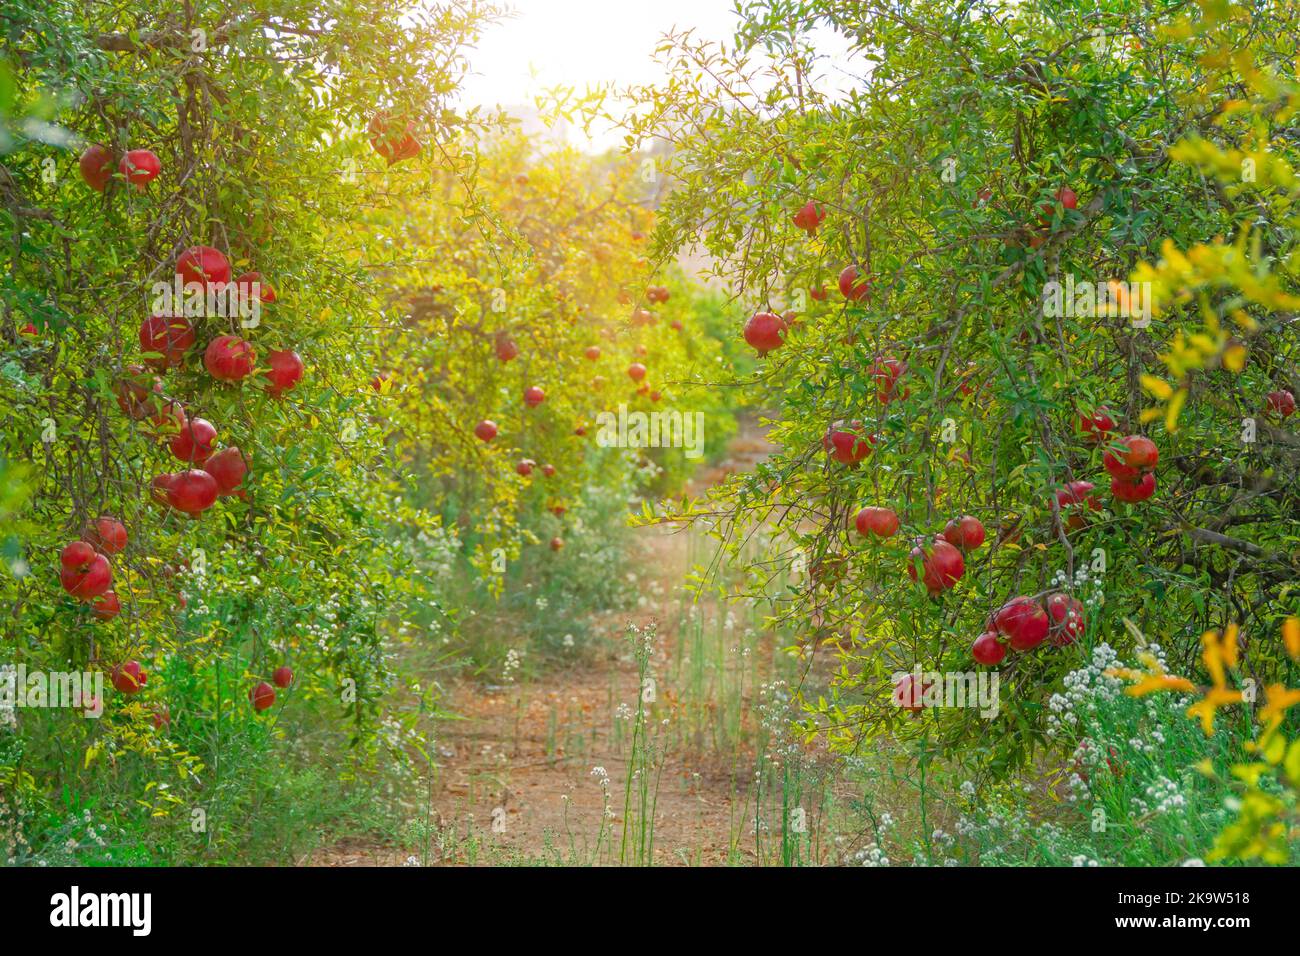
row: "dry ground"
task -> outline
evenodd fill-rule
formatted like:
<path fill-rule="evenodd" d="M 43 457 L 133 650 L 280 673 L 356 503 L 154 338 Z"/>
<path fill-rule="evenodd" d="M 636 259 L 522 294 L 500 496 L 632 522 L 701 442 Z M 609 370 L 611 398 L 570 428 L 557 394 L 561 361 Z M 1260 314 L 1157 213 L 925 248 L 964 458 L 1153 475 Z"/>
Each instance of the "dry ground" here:
<path fill-rule="evenodd" d="M 426 848 L 380 847 L 358 841 L 340 843 L 317 852 L 307 862 L 314 865 L 398 865 L 413 855 L 433 863 L 446 856 L 449 862 L 588 862 L 595 859 L 604 816 L 605 845 L 599 861 L 617 859 L 628 747 L 616 729 L 615 711 L 621 703 L 635 708 L 639 679 L 624 631 L 627 624 L 657 628 L 660 671 L 678 639 L 675 614 L 689 561 L 686 535 L 651 526 L 637 532 L 636 547 L 643 550 L 641 566 L 654 571 L 642 584 L 654 599 L 632 612 L 594 611 L 605 635 L 587 664 L 552 670 L 520 686 L 486 687 L 479 681 L 465 680 L 453 684 L 446 706 L 465 719 L 446 723 L 437 742 L 440 772 L 430 795 L 429 817 L 441 833 L 436 846 Z M 753 858 L 751 807 L 746 803 L 753 763 L 699 748 L 666 748 L 655 811 L 655 862 L 660 865 L 745 863 Z M 761 427 L 750 418 L 730 445 L 727 458 L 697 474 L 690 491 L 696 495 L 733 472 L 748 470 L 772 450 Z M 610 778 L 609 810 L 605 800 L 595 767 L 603 767 Z"/>

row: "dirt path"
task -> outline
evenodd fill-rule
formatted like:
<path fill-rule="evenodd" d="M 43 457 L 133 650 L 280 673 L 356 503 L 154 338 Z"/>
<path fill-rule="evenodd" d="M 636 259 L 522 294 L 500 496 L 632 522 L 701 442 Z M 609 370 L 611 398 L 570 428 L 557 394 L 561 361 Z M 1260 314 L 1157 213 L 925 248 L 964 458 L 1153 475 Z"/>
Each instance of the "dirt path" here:
<path fill-rule="evenodd" d="M 688 535 L 647 527 L 636 535 L 640 566 L 654 571 L 641 581 L 645 603 L 631 612 L 596 612 L 597 645 L 590 664 L 549 670 L 537 679 L 516 686 L 488 687 L 470 679 L 451 687 L 447 708 L 465 719 L 446 722 L 436 743 L 441 771 L 430 798 L 429 823 L 421 847 L 378 848 L 372 845 L 336 845 L 311 856 L 315 865 L 399 865 L 413 858 L 422 863 L 500 864 L 617 862 L 629 748 L 628 735 L 640 688 L 626 625 L 657 632 L 653 670 L 667 674 L 679 639 L 680 589 L 690 564 Z M 745 836 L 753 763 L 680 743 L 664 746 L 655 810 L 653 859 L 656 865 L 703 865 L 747 862 L 754 852 Z M 749 470 L 772 450 L 756 418 L 746 418 L 725 459 L 697 475 L 690 490 L 697 495 L 732 472 Z M 665 685 L 666 704 L 673 705 L 674 688 Z"/>

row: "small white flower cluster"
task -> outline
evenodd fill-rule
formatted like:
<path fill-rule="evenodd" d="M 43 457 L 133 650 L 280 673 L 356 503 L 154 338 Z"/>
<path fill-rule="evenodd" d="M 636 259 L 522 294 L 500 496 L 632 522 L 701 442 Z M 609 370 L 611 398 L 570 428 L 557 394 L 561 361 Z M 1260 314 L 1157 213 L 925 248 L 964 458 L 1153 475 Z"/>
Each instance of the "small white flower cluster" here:
<path fill-rule="evenodd" d="M 1008 809 L 996 807 L 959 816 L 956 825 L 957 835 L 976 841 L 982 845 L 981 862 L 991 865 L 1000 865 L 1007 862 L 1023 862 L 1013 856 L 1004 861 L 1001 855 L 1015 852 L 1031 835 L 1038 832 L 1038 826 L 1031 822 L 1024 810 L 1018 807 Z"/>
<path fill-rule="evenodd" d="M 1089 565 L 1085 562 L 1076 568 L 1072 581 L 1064 569 L 1059 569 L 1054 573 L 1051 583 L 1053 589 L 1065 591 L 1077 597 L 1086 608 L 1098 608 L 1104 604 L 1104 592 L 1102 588 L 1103 575 L 1092 575 Z"/>
<path fill-rule="evenodd" d="M 1078 854 L 1071 857 L 1071 865 L 1074 867 L 1097 867 L 1100 865 L 1098 861 L 1083 854 Z"/>
<path fill-rule="evenodd" d="M 789 735 L 791 716 L 790 709 L 791 701 L 786 682 L 778 679 L 769 683 L 765 682 L 760 685 L 759 696 L 758 714 L 760 725 L 774 742 L 786 739 Z"/>
<path fill-rule="evenodd" d="M 1181 792 L 1176 782 L 1162 775 L 1153 783 L 1146 788 L 1145 792 L 1148 801 L 1140 801 L 1145 805 L 1149 806 L 1157 813 L 1163 814 L 1183 809 L 1187 806 L 1187 799 Z M 1135 803 L 1140 802 L 1135 798 Z"/>
<path fill-rule="evenodd" d="M 0 665 L 0 686 L 5 688 L 10 692 L 4 695 L 3 701 L 0 705 L 0 729 L 17 729 L 16 691 L 17 667 L 11 664 Z"/>
<path fill-rule="evenodd" d="M 507 650 L 502 673 L 502 679 L 504 683 L 509 683 L 513 681 L 515 674 L 521 666 L 522 662 L 522 652 L 515 648 L 511 648 Z"/>
<path fill-rule="evenodd" d="M 852 862 L 865 867 L 890 867 L 890 860 L 883 850 L 875 843 L 871 843 L 865 849 L 854 852 Z"/>
<path fill-rule="evenodd" d="M 1066 799 L 1070 804 L 1079 805 L 1089 802 L 1093 796 L 1087 780 L 1080 773 L 1072 772 L 1066 780 Z"/>
<path fill-rule="evenodd" d="M 66 834 L 65 838 L 52 837 L 45 846 L 39 850 L 28 842 L 24 832 L 24 825 L 34 822 L 34 817 L 17 803 L 9 803 L 4 792 L 0 790 L 0 862 L 7 866 L 30 865 L 39 866 L 85 864 L 84 850 L 106 848 L 109 830 L 106 824 L 94 825 L 90 809 L 69 816 L 58 826 L 57 833 Z"/>
<path fill-rule="evenodd" d="M 1146 754 L 1152 756 L 1157 756 L 1158 750 L 1154 738 L 1148 740 L 1140 736 L 1135 736 L 1127 739 L 1127 744 L 1128 748 L 1136 752 Z"/>
<path fill-rule="evenodd" d="M 1063 692 L 1052 695 L 1048 702 L 1047 735 L 1054 738 L 1068 730 L 1076 729 L 1081 716 L 1095 715 L 1099 703 L 1113 701 L 1122 694 L 1123 683 L 1120 679 L 1106 675 L 1105 671 L 1118 663 L 1118 654 L 1104 641 L 1094 648 L 1092 658 L 1088 665 L 1068 673 L 1063 680 Z"/>

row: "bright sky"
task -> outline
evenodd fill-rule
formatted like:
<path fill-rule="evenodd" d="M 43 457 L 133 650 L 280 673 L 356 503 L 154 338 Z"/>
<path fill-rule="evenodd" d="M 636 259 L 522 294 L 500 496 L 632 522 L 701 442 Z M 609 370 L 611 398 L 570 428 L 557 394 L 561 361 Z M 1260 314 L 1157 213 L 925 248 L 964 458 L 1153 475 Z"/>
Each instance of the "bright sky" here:
<path fill-rule="evenodd" d="M 611 81 L 618 85 L 653 82 L 664 74 L 652 57 L 659 38 L 668 30 L 692 27 L 696 39 L 730 40 L 737 21 L 732 11 L 733 0 L 507 0 L 516 12 L 516 16 L 489 29 L 477 48 L 469 53 L 473 72 L 462 87 L 465 105 L 529 105 L 542 90 L 563 84 L 581 90 Z M 603 148 L 616 144 L 621 137 L 598 134 L 591 143 L 579 131 L 571 131 L 570 138 L 580 145 Z"/>

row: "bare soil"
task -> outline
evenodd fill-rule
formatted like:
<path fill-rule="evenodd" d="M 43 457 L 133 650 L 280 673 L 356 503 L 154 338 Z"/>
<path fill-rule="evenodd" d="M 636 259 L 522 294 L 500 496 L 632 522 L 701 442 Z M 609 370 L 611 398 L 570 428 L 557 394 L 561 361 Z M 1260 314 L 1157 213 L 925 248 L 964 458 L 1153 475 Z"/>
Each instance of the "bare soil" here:
<path fill-rule="evenodd" d="M 628 745 L 615 739 L 614 710 L 622 703 L 634 708 L 639 690 L 637 669 L 623 633 L 627 623 L 658 628 L 658 654 L 667 655 L 677 637 L 674 616 L 653 601 L 630 613 L 593 610 L 606 632 L 588 663 L 550 670 L 524 684 L 490 688 L 473 679 L 453 683 L 446 705 L 464 719 L 445 723 L 437 743 L 440 772 L 430 795 L 429 814 L 442 837 L 427 856 L 416 848 L 371 846 L 362 841 L 345 841 L 311 854 L 308 866 L 399 865 L 413 856 L 425 863 L 576 863 L 617 861 Z M 666 752 L 655 806 L 654 857 L 655 865 L 713 865 L 750 862 L 754 855 L 744 818 L 751 765 L 734 766 L 729 758 L 696 749 L 693 753 Z M 641 566 L 652 570 L 659 587 L 646 590 L 672 602 L 688 568 L 686 535 L 651 526 L 637 531 L 635 547 L 643 551 Z M 697 495 L 735 471 L 749 470 L 773 449 L 755 418 L 746 418 L 724 461 L 701 470 L 688 491 Z M 603 767 L 611 783 L 608 808 L 595 767 Z M 597 839 L 604 829 L 605 851 L 597 855 Z"/>

